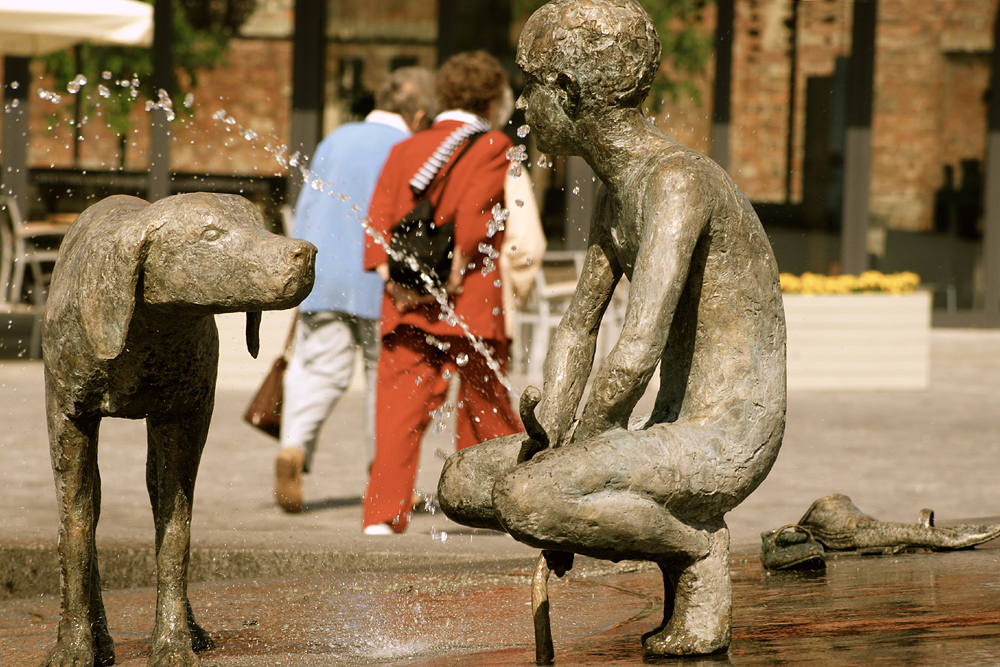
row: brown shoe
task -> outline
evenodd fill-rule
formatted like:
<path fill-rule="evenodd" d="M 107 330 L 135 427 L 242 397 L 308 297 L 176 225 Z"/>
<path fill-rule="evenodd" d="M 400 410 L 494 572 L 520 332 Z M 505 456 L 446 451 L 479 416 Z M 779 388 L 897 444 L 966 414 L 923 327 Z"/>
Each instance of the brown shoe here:
<path fill-rule="evenodd" d="M 275 486 L 275 494 L 277 502 L 287 513 L 298 513 L 302 511 L 302 476 L 305 458 L 305 454 L 301 449 L 294 447 L 284 447 L 278 454 L 275 466 L 276 473 Z"/>

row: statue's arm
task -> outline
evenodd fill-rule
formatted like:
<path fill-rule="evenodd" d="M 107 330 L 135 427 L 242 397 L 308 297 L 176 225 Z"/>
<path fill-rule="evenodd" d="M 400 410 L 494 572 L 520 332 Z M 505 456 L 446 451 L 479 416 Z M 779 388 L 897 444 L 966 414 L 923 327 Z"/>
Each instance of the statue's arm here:
<path fill-rule="evenodd" d="M 543 389 L 538 411 L 539 422 L 548 435 L 550 444 L 557 446 L 564 441 L 574 419 L 592 369 L 600 323 L 622 273 L 610 244 L 608 229 L 610 210 L 607 197 L 602 191 L 596 204 L 590 227 L 590 240 L 576 290 L 569 306 L 554 334 L 543 365 Z"/>
<path fill-rule="evenodd" d="M 644 218 L 639 225 L 640 243 L 633 272 L 622 331 L 618 341 L 598 372 L 573 439 L 579 441 L 615 427 L 626 428 L 633 409 L 643 394 L 664 351 L 678 303 L 687 281 L 691 260 L 708 218 L 707 203 L 695 180 L 680 174 L 670 173 L 659 177 L 658 187 L 650 187 L 643 206 Z"/>

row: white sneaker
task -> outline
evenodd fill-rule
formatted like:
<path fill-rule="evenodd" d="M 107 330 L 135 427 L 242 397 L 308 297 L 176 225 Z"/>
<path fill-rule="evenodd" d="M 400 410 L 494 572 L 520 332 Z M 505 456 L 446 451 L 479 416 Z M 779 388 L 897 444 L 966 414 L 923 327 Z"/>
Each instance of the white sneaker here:
<path fill-rule="evenodd" d="M 393 535 L 395 531 L 387 523 L 379 523 L 366 526 L 363 529 L 363 534 L 368 535 L 382 536 L 389 535 Z"/>

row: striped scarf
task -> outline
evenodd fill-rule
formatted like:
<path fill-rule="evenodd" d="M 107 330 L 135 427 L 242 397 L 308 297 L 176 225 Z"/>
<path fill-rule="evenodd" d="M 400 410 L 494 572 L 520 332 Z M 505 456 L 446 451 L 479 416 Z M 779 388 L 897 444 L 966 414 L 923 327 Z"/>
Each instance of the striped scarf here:
<path fill-rule="evenodd" d="M 473 134 L 489 131 L 491 127 L 485 120 L 477 119 L 458 128 L 449 135 L 411 179 L 410 186 L 415 195 L 419 196 L 425 191 L 440 169 L 448 160 L 460 144 Z"/>

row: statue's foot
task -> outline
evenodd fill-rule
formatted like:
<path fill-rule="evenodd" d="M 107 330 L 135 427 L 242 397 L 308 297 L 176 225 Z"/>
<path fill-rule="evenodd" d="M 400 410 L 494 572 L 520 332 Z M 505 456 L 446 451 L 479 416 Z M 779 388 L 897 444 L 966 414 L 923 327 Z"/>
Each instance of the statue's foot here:
<path fill-rule="evenodd" d="M 199 653 L 210 650 L 215 648 L 215 644 L 209 632 L 205 630 L 195 623 L 189 625 L 192 638 L 192 648 L 194 652 Z"/>
<path fill-rule="evenodd" d="M 731 640 L 727 637 L 724 641 L 714 641 L 692 637 L 685 632 L 677 633 L 672 633 L 667 628 L 657 633 L 644 635 L 643 647 L 645 657 L 652 658 L 719 654 L 725 653 L 728 649 Z"/>
<path fill-rule="evenodd" d="M 195 652 L 200 653 L 215 648 L 215 644 L 209 632 L 204 629 L 196 622 L 189 602 L 187 608 L 187 615 L 188 625 L 192 640 L 192 647 Z"/>
<path fill-rule="evenodd" d="M 105 624 L 95 625 L 93 634 L 95 659 L 93 664 L 99 667 L 108 667 L 115 663 L 115 653 L 113 640 Z"/>
<path fill-rule="evenodd" d="M 94 646 L 89 642 L 75 642 L 59 641 L 42 663 L 42 667 L 92 667 L 96 664 L 111 664 L 109 663 L 96 663 Z"/>
<path fill-rule="evenodd" d="M 148 667 L 199 667 L 200 661 L 192 649 L 188 646 L 180 645 L 180 642 L 157 642 L 151 651 L 148 663 Z"/>
<path fill-rule="evenodd" d="M 678 567 L 672 612 L 668 621 L 649 634 L 643 636 L 644 654 L 650 658 L 671 656 L 704 655 L 726 652 L 731 641 L 732 590 L 729 566 L 729 529 L 722 527 L 709 536 L 709 553 L 685 567 Z M 667 569 L 675 566 L 667 563 Z M 670 580 L 665 576 L 665 584 Z"/>

